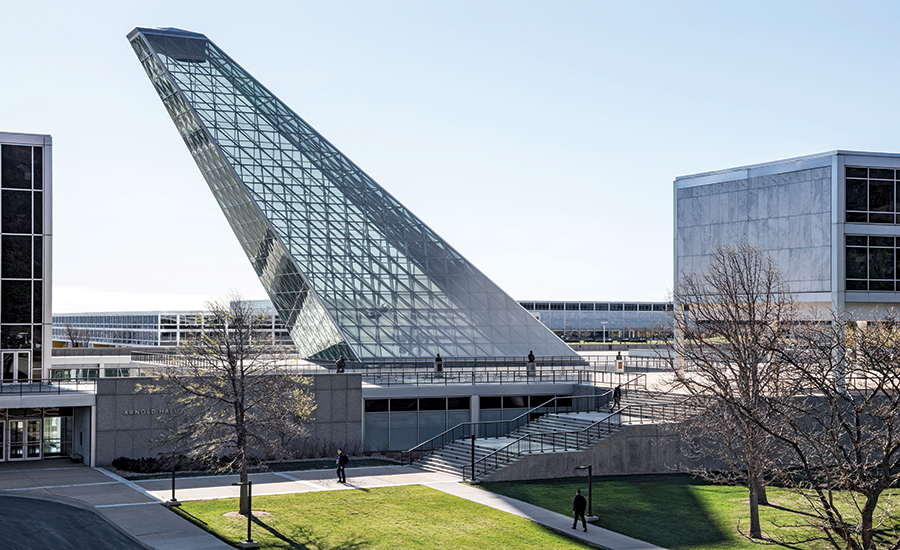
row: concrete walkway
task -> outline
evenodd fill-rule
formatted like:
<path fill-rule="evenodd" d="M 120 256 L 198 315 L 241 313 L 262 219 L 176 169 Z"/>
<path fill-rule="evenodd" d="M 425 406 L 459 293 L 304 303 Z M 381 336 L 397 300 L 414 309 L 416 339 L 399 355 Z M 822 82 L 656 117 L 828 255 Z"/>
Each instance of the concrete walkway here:
<path fill-rule="evenodd" d="M 166 479 L 131 482 L 107 471 L 61 461 L 38 462 L 0 464 L 0 496 L 33 493 L 79 500 L 93 506 L 115 524 L 148 546 L 160 550 L 223 550 L 233 548 L 158 504 L 171 498 L 171 481 Z M 419 470 L 408 466 L 347 468 L 347 484 L 337 483 L 333 470 L 320 470 L 251 474 L 254 496 L 336 490 L 347 490 L 406 485 L 422 485 L 528 519 L 543 526 L 596 546 L 613 550 L 660 550 L 656 546 L 590 525 L 587 533 L 571 529 L 571 518 L 513 499 L 461 484 L 457 476 Z M 236 475 L 179 478 L 176 482 L 176 498 L 181 501 L 237 498 L 240 488 L 230 485 L 238 479 Z"/>

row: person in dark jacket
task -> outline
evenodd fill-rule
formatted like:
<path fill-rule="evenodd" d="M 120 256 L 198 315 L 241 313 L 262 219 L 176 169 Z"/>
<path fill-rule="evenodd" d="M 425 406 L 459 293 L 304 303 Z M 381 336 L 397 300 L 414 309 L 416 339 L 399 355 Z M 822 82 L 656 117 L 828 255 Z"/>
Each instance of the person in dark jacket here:
<path fill-rule="evenodd" d="M 336 372 L 339 373 L 343 373 L 345 369 L 345 360 L 343 356 L 344 355 L 340 355 L 335 364 L 336 366 Z"/>
<path fill-rule="evenodd" d="M 620 408 L 621 394 L 621 385 L 616 385 L 618 386 L 614 389 L 613 396 L 613 408 Z"/>
<path fill-rule="evenodd" d="M 573 504 L 574 520 L 572 529 L 577 529 L 577 522 L 580 516 L 582 521 L 584 532 L 587 532 L 586 523 L 585 512 L 587 505 L 586 499 L 581 494 L 581 490 L 577 489 Z"/>
<path fill-rule="evenodd" d="M 343 453 L 342 449 L 338 449 L 336 462 L 337 466 L 337 470 L 338 482 L 342 483 L 346 483 L 345 467 L 349 461 L 349 457 Z"/>

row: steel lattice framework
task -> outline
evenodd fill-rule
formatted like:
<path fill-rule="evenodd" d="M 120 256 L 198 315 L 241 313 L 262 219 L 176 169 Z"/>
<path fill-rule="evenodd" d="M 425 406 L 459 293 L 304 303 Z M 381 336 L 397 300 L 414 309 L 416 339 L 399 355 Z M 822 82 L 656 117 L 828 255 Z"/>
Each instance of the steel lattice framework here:
<path fill-rule="evenodd" d="M 306 358 L 331 359 L 341 355 L 355 359 L 443 356 L 491 357 L 524 355 L 532 349 L 539 355 L 570 355 L 574 352 L 338 150 L 202 34 L 173 29 L 136 29 L 128 37 L 135 51 L 298 348 Z"/>

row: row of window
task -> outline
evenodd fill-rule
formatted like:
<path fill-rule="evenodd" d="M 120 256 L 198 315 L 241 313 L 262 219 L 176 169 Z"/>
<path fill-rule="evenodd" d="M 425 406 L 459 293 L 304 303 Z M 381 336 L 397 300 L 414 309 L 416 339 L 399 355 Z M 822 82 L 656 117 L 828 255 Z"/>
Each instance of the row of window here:
<path fill-rule="evenodd" d="M 67 324 L 83 326 L 96 325 L 123 328 L 142 328 L 155 329 L 158 321 L 158 316 L 152 315 L 117 315 L 113 316 L 107 315 L 54 315 L 53 320 L 54 324 L 63 325 Z"/>
<path fill-rule="evenodd" d="M 663 312 L 672 310 L 672 304 L 666 303 L 610 303 L 576 302 L 571 303 L 559 302 L 518 302 L 525 309 L 531 311 L 640 311 L 652 311 Z"/>

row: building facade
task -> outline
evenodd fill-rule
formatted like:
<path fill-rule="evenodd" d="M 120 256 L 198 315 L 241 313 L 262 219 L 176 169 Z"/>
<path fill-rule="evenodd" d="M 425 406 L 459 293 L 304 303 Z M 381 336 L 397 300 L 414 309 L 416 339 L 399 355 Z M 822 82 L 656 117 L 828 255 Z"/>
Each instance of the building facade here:
<path fill-rule="evenodd" d="M 814 308 L 823 307 L 870 313 L 875 307 L 892 307 L 900 302 L 900 163 L 899 154 L 840 151 L 681 177 L 674 181 L 675 255 L 675 284 L 683 272 L 701 272 L 708 265 L 711 253 L 718 244 L 749 243 L 771 254 L 777 262 L 797 301 Z"/>
<path fill-rule="evenodd" d="M 187 338 L 196 336 L 204 330 L 204 311 L 188 311 L 101 312 L 57 314 L 53 315 L 53 347 L 170 347 L 182 345 Z M 260 309 L 259 313 L 259 328 L 274 344 L 294 347 L 288 331 L 275 311 L 271 309 Z"/>
<path fill-rule="evenodd" d="M 91 443 L 89 425 L 94 398 L 89 384 L 54 387 L 46 383 L 50 373 L 50 352 L 51 330 L 52 211 L 52 136 L 0 132 L 0 462 L 33 460 L 84 453 Z"/>
<path fill-rule="evenodd" d="M 307 123 L 202 34 L 175 29 L 136 28 L 127 37 L 196 162 L 302 356 L 314 359 L 334 359 L 341 355 L 352 359 L 451 356 L 518 356 L 530 349 L 543 356 L 571 355 L 573 351 Z"/>
<path fill-rule="evenodd" d="M 44 379 L 49 371 L 49 357 L 44 356 L 44 343 L 51 341 L 51 277 L 51 172 L 52 140 L 50 136 L 42 135 L 0 133 L 0 235 L 0 335 L 0 376 L 3 382 Z"/>
<path fill-rule="evenodd" d="M 670 333 L 672 304 L 667 302 L 648 302 L 520 301 L 522 306 L 552 331 L 565 340 L 605 341 L 610 340 L 645 340 Z"/>
<path fill-rule="evenodd" d="M 95 312 L 53 314 L 53 347 L 169 347 L 181 345 L 187 337 L 194 336 L 203 330 L 203 311 L 189 311 Z M 551 331 L 564 340 L 635 340 L 651 338 L 670 324 L 671 304 L 663 302 L 598 302 L 520 301 L 520 305 Z M 294 346 L 288 331 L 269 301 L 258 301 L 262 329 L 276 345 Z"/>

